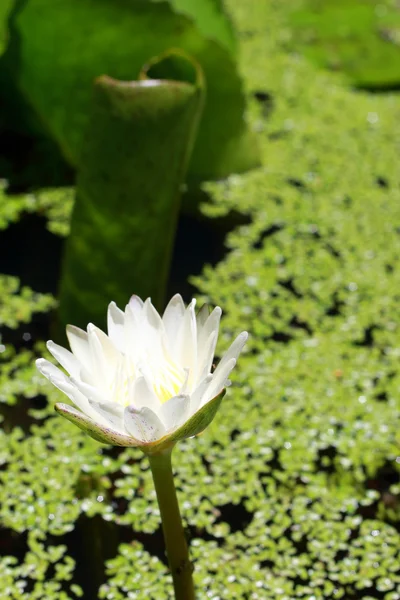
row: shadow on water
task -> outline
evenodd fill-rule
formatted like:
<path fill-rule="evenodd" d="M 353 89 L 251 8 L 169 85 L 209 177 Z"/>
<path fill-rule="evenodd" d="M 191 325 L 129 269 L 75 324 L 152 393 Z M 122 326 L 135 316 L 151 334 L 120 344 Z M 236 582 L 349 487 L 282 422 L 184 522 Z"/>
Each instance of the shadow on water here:
<path fill-rule="evenodd" d="M 11 225 L 5 230 L 0 232 L 0 273 L 19 277 L 22 286 L 29 286 L 36 292 L 57 294 L 64 240 L 48 231 L 45 217 L 34 214 L 26 214 L 16 223 Z M 235 211 L 222 218 L 209 219 L 197 213 L 192 215 L 181 214 L 178 224 L 166 297 L 168 298 L 179 291 L 188 301 L 196 291 L 194 286 L 188 282 L 188 278 L 201 272 L 205 264 L 215 265 L 223 259 L 228 250 L 224 243 L 227 233 L 239 225 L 249 222 L 249 218 Z"/>
<path fill-rule="evenodd" d="M 63 241 L 62 239 L 48 231 L 46 227 L 46 218 L 33 214 L 26 214 L 16 223 L 11 225 L 5 230 L 0 232 L 0 273 L 19 277 L 23 286 L 29 286 L 36 292 L 56 294 L 57 290 Z"/>
<path fill-rule="evenodd" d="M 225 216 L 211 219 L 206 217 L 198 212 L 194 214 L 181 214 L 179 219 L 176 236 L 166 297 L 170 298 L 173 294 L 179 292 L 187 302 L 197 293 L 196 287 L 188 281 L 190 277 L 201 273 L 206 264 L 214 266 L 222 260 L 228 252 L 225 242 L 227 234 L 238 226 L 250 223 L 249 217 L 233 210 Z M 207 197 L 204 193 L 202 201 Z"/>

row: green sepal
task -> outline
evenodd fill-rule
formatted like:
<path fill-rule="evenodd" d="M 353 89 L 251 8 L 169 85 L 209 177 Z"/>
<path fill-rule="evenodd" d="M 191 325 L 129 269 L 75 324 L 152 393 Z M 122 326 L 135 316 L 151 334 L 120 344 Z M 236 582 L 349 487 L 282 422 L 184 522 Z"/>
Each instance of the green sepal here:
<path fill-rule="evenodd" d="M 105 426 L 97 424 L 88 416 L 69 405 L 62 403 L 56 403 L 55 410 L 61 415 L 77 426 L 95 440 L 102 443 L 125 447 L 137 447 L 147 454 L 157 454 L 171 448 L 180 440 L 199 435 L 213 420 L 219 408 L 226 390 L 224 389 L 221 393 L 208 402 L 180 427 L 172 433 L 167 435 L 160 439 L 153 442 L 144 442 L 136 439 L 129 435 L 125 435 Z"/>
<path fill-rule="evenodd" d="M 162 452 L 170 447 L 174 446 L 180 440 L 198 435 L 204 431 L 214 418 L 220 406 L 226 391 L 224 388 L 221 393 L 208 402 L 180 427 L 172 433 L 154 442 L 141 446 L 141 449 L 145 452 L 151 454 Z"/>
<path fill-rule="evenodd" d="M 95 423 L 91 418 L 67 404 L 61 403 L 57 403 L 55 406 L 55 410 L 61 415 L 77 426 L 90 436 L 97 441 L 105 444 L 109 444 L 117 446 L 130 447 L 140 447 L 143 443 L 130 436 L 119 433 L 114 430 L 102 425 Z"/>

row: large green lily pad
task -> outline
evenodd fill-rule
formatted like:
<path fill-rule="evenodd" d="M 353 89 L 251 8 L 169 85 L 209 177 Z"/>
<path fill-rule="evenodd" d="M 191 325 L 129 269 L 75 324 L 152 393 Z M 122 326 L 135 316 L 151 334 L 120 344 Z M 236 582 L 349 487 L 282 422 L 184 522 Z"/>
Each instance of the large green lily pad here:
<path fill-rule="evenodd" d="M 90 321 L 105 325 L 106 308 L 112 298 L 123 307 L 132 293 L 151 298 L 157 307 L 162 309 L 180 204 L 180 195 L 203 106 L 204 92 L 203 74 L 199 66 L 185 56 L 170 53 L 152 61 L 138 82 L 122 82 L 106 77 L 99 78 L 95 84 L 89 125 L 86 131 L 81 163 L 78 171 L 77 194 L 65 256 L 61 283 L 59 316 L 62 324 L 72 323 L 84 326 Z M 168 73 L 172 73 L 172 78 L 166 79 Z"/>
<path fill-rule="evenodd" d="M 314 62 L 321 66 L 344 72 L 353 84 L 359 87 L 379 89 L 397 88 L 400 84 L 400 8 L 398 3 L 378 3 L 373 0 L 327 0 L 322 3 L 317 0 L 306 0 L 299 3 L 298 9 L 290 17 L 293 34 L 292 39 L 293 46 L 301 51 Z"/>
<path fill-rule="evenodd" d="M 198 138 L 194 149 L 188 179 L 196 181 L 208 178 L 219 178 L 231 172 L 244 170 L 255 165 L 258 160 L 253 138 L 243 121 L 244 103 L 240 80 L 232 53 L 228 48 L 233 46 L 229 23 L 215 2 L 205 3 L 201 12 L 193 3 L 175 2 L 178 13 L 166 2 L 147 2 L 130 0 L 28 0 L 17 7 L 12 16 L 12 25 L 17 35 L 10 44 L 6 59 L 7 68 L 15 75 L 22 90 L 62 149 L 64 154 L 73 165 L 79 164 L 84 132 L 88 119 L 92 82 L 96 77 L 105 74 L 119 80 L 136 80 L 143 64 L 150 58 L 172 48 L 182 48 L 201 64 L 207 81 L 207 100 Z M 199 26 L 192 17 L 196 13 Z"/>
<path fill-rule="evenodd" d="M 14 0 L 3 0 L 0 4 L 0 55 L 3 53 L 7 45 L 8 39 L 8 17 L 14 4 Z"/>

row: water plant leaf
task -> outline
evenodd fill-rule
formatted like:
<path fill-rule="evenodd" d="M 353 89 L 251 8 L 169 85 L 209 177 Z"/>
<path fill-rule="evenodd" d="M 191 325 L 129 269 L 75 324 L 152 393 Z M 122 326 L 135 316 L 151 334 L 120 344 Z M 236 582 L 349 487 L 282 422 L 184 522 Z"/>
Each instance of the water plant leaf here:
<path fill-rule="evenodd" d="M 60 295 L 60 319 L 62 324 L 73 323 L 84 327 L 91 320 L 103 326 L 107 307 L 111 299 L 121 306 L 125 305 L 133 291 L 142 297 L 151 297 L 155 305 L 162 308 L 180 203 L 180 193 L 203 105 L 204 83 L 200 66 L 178 50 L 149 62 L 139 82 L 121 82 L 104 76 L 95 82 L 92 115 L 85 137 L 85 144 L 78 176 L 77 195 L 65 256 Z M 165 78 L 169 72 L 174 79 Z"/>
<path fill-rule="evenodd" d="M 9 225 L 18 221 L 22 215 L 29 213 L 36 213 L 47 218 L 47 229 L 53 233 L 60 236 L 65 236 L 69 233 L 71 213 L 75 195 L 75 189 L 70 187 L 60 188 L 48 188 L 37 190 L 24 194 L 7 194 L 7 182 L 4 180 L 0 180 L 0 230 L 6 229 Z"/>
<path fill-rule="evenodd" d="M 32 314 L 36 312 L 46 312 L 55 307 L 56 303 L 55 299 L 49 294 L 43 294 L 35 292 L 27 286 L 20 286 L 20 282 L 18 278 L 0 274 L 0 327 L 17 328 L 20 324 L 29 322 L 32 318 Z"/>
<path fill-rule="evenodd" d="M 240 80 L 232 53 L 227 47 L 227 27 L 222 27 L 223 19 L 221 10 L 211 9 L 213 3 L 205 4 L 202 9 L 179 2 L 179 14 L 166 2 L 135 2 L 100 0 L 29 0 L 17 6 L 11 20 L 23 43 L 10 44 L 6 62 L 7 68 L 17 79 L 22 91 L 60 145 L 64 154 L 73 165 L 79 164 L 85 129 L 90 111 L 91 88 L 93 79 L 104 74 L 120 80 L 131 80 L 136 78 L 143 64 L 151 57 L 176 47 L 185 50 L 201 64 L 207 81 L 207 100 L 199 135 L 193 154 L 188 176 L 192 180 L 221 177 L 233 171 L 243 170 L 255 165 L 259 161 L 254 140 L 243 121 L 244 101 Z M 201 31 L 191 17 L 189 13 L 198 15 Z M 205 6 L 210 8 L 208 17 Z M 208 38 L 200 31 L 207 32 Z"/>
<path fill-rule="evenodd" d="M 0 4 L 0 56 L 6 48 L 8 41 L 9 34 L 8 29 L 8 18 L 14 5 L 15 0 L 3 0 Z"/>
<path fill-rule="evenodd" d="M 371 1 L 351 0 L 330 0 L 322 4 L 315 0 L 304 0 L 288 18 L 293 32 L 291 44 L 296 51 L 300 50 L 316 64 L 337 71 L 342 71 L 354 85 L 368 89 L 384 89 L 397 88 L 400 84 L 400 9 L 395 3 L 377 4 Z"/>
<path fill-rule="evenodd" d="M 211 39 L 220 43 L 233 53 L 235 53 L 237 44 L 235 35 L 231 21 L 225 10 L 221 0 L 203 0 L 199 2 L 196 0 L 169 0 L 175 12 L 184 14 L 192 18 L 199 30 L 207 39 Z M 154 2 L 163 2 L 166 0 L 151 0 Z"/>

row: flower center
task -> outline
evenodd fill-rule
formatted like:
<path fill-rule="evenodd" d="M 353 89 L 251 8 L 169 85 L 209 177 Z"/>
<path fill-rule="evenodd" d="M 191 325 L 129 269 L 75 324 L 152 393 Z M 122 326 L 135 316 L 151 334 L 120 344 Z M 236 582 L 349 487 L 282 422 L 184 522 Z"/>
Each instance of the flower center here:
<path fill-rule="evenodd" d="M 117 369 L 116 376 L 111 385 L 111 392 L 112 396 L 117 403 L 126 407 L 131 401 L 129 389 L 134 380 L 139 377 L 144 376 L 149 384 L 153 389 L 160 403 L 163 404 L 172 397 L 177 395 L 188 380 L 188 371 L 177 365 L 167 356 L 152 356 L 148 353 L 137 365 L 130 359 L 125 356 Z"/>
<path fill-rule="evenodd" d="M 180 369 L 170 361 L 166 362 L 158 369 L 153 371 L 153 377 L 152 381 L 154 390 L 161 403 L 162 404 L 179 393 L 187 378 L 186 372 L 182 369 Z"/>

